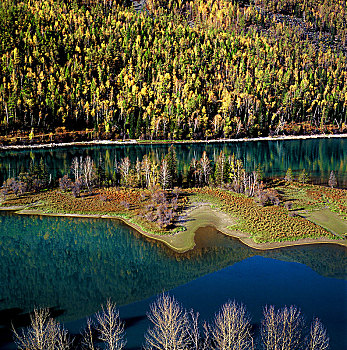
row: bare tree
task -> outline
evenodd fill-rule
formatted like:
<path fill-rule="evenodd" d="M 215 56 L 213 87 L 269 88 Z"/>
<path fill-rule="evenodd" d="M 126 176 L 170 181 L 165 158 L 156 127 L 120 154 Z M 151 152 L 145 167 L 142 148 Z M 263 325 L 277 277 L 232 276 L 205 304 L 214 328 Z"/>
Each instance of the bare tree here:
<path fill-rule="evenodd" d="M 106 344 L 106 349 L 111 350 L 118 350 L 123 349 L 126 343 L 124 339 L 125 334 L 124 329 L 124 323 L 120 320 L 119 316 L 119 312 L 116 308 L 115 304 L 108 300 L 106 304 L 106 307 L 102 306 L 102 311 L 96 314 L 96 318 L 98 323 L 96 326 L 97 331 L 100 333 L 99 339 Z"/>
<path fill-rule="evenodd" d="M 225 175 L 225 171 L 226 163 L 225 155 L 223 151 L 222 150 L 217 158 L 216 162 L 215 179 L 216 185 L 220 187 L 223 187 Z"/>
<path fill-rule="evenodd" d="M 259 183 L 258 182 L 258 173 L 255 171 L 251 172 L 253 173 L 247 174 L 245 175 L 244 180 L 244 192 L 246 195 L 251 197 L 254 196 L 256 187 L 258 187 Z"/>
<path fill-rule="evenodd" d="M 189 326 L 187 327 L 187 331 L 190 345 L 189 348 L 191 350 L 197 350 L 201 349 L 202 337 L 200 332 L 198 318 L 199 320 L 199 313 L 196 313 L 192 310 L 191 309 L 188 316 L 189 320 Z"/>
<path fill-rule="evenodd" d="M 220 311 L 216 316 L 212 330 L 213 343 L 215 344 L 215 349 L 222 350 L 234 350 L 253 349 L 253 340 L 250 331 L 250 318 L 247 313 L 245 306 L 242 304 L 238 304 L 234 301 L 230 301 L 223 305 Z"/>
<path fill-rule="evenodd" d="M 51 317 L 48 309 L 44 308 L 42 309 L 34 309 L 33 315 L 30 315 L 31 322 L 31 326 L 29 327 L 20 334 L 13 330 L 16 345 L 19 350 L 66 350 L 71 348 L 72 342 L 69 338 L 66 330 L 57 322 Z"/>
<path fill-rule="evenodd" d="M 164 190 L 166 189 L 170 182 L 171 178 L 169 171 L 168 163 L 166 159 L 164 158 L 161 163 L 159 176 L 161 185 Z"/>
<path fill-rule="evenodd" d="M 138 187 L 142 187 L 143 185 L 143 179 L 142 168 L 140 160 L 137 158 L 135 165 L 136 177 L 137 185 Z"/>
<path fill-rule="evenodd" d="M 80 171 L 80 161 L 79 163 L 78 157 L 74 157 L 74 158 L 71 165 L 71 169 L 75 179 L 75 183 L 80 176 L 81 176 Z"/>
<path fill-rule="evenodd" d="M 188 326 L 187 313 L 175 299 L 175 298 L 165 294 L 162 294 L 150 307 L 150 312 L 147 314 L 149 319 L 153 324 L 153 328 L 150 328 L 145 335 L 146 343 L 144 348 L 147 350 L 157 349 L 158 350 L 179 350 L 188 349 L 188 345 L 189 341 L 187 328 Z"/>
<path fill-rule="evenodd" d="M 88 318 L 87 321 L 87 326 L 83 332 L 82 335 L 81 345 L 83 350 L 98 350 L 98 348 L 94 346 L 93 331 L 93 324 L 91 320 L 91 319 Z"/>
<path fill-rule="evenodd" d="M 200 185 L 202 181 L 202 171 L 201 167 L 200 162 L 193 158 L 191 161 L 189 171 L 190 176 L 189 177 L 188 181 L 190 181 L 191 185 L 195 187 L 196 186 Z"/>
<path fill-rule="evenodd" d="M 315 318 L 311 324 L 310 333 L 307 344 L 307 350 L 326 350 L 330 348 L 329 343 L 329 338 L 324 327 L 318 318 Z"/>
<path fill-rule="evenodd" d="M 155 187 L 155 186 L 157 183 L 158 177 L 158 173 L 157 171 L 158 165 L 156 161 L 152 161 L 151 164 L 151 175 L 150 180 L 151 178 L 150 185 L 151 187 Z"/>
<path fill-rule="evenodd" d="M 125 158 L 121 160 L 119 167 L 120 172 L 121 176 L 121 183 L 126 186 L 128 186 L 128 184 L 130 169 L 131 164 L 129 158 L 130 157 L 125 157 Z"/>
<path fill-rule="evenodd" d="M 143 158 L 142 163 L 142 170 L 144 171 L 145 179 L 146 188 L 148 188 L 150 187 L 151 171 L 151 162 L 147 155 L 146 154 Z"/>
<path fill-rule="evenodd" d="M 210 161 L 206 154 L 206 151 L 204 151 L 201 159 L 200 160 L 200 164 L 202 169 L 204 180 L 204 182 L 207 186 L 209 183 L 209 177 L 211 169 L 210 168 Z"/>
<path fill-rule="evenodd" d="M 273 305 L 264 308 L 264 319 L 262 320 L 261 331 L 263 344 L 263 348 L 267 350 L 292 350 L 299 349 L 302 342 L 302 330 L 304 325 L 304 321 L 300 311 L 296 306 L 284 307 L 276 312 Z"/>
<path fill-rule="evenodd" d="M 83 160 L 81 168 L 81 176 L 83 180 L 83 182 L 86 186 L 87 187 L 89 192 L 90 192 L 91 187 L 95 178 L 95 172 L 94 163 L 90 156 L 88 156 Z"/>
<path fill-rule="evenodd" d="M 211 343 L 211 334 L 209 324 L 205 322 L 203 325 L 203 337 L 200 348 L 202 350 L 209 350 L 212 348 Z"/>

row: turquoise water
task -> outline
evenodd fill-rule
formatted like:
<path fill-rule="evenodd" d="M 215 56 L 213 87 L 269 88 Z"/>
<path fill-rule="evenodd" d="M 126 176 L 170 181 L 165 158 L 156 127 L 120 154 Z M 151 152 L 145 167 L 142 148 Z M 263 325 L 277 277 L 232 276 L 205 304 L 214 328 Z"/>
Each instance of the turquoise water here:
<path fill-rule="evenodd" d="M 178 144 L 174 146 L 178 155 L 179 167 L 184 173 L 188 170 L 189 163 L 194 156 L 198 160 L 205 150 L 210 159 L 215 159 L 222 149 L 227 155 L 234 154 L 243 161 L 248 170 L 253 170 L 258 164 L 262 164 L 265 176 L 270 177 L 283 176 L 290 166 L 296 175 L 305 168 L 314 183 L 327 184 L 330 172 L 334 169 L 340 187 L 347 187 L 347 139 L 343 138 L 294 140 L 218 143 Z M 149 153 L 159 161 L 163 154 L 167 154 L 168 145 L 117 145 L 113 146 L 86 146 L 40 150 L 0 151 L 0 184 L 5 179 L 18 175 L 21 171 L 29 168 L 30 162 L 34 161 L 38 164 L 42 157 L 45 161 L 54 180 L 69 172 L 73 157 L 90 155 L 98 163 L 100 156 L 104 159 L 106 170 L 110 174 L 114 165 L 114 158 L 120 159 L 127 156 L 134 162 L 137 158 L 142 159 L 143 155 Z"/>
<path fill-rule="evenodd" d="M 341 344 L 346 328 L 346 264 L 347 260 L 346 249 L 335 245 L 313 245 L 262 252 L 246 247 L 238 241 L 222 235 L 211 228 L 198 229 L 196 240 L 197 248 L 185 254 L 176 254 L 161 244 L 146 239 L 127 226 L 116 220 L 72 218 L 60 218 L 41 216 L 23 216 L 6 213 L 0 213 L 0 347 L 6 348 L 5 344 L 9 341 L 10 319 L 17 325 L 26 325 L 27 315 L 36 305 L 50 307 L 59 320 L 70 325 L 71 329 L 82 323 L 77 321 L 95 313 L 109 297 L 121 308 L 121 316 L 130 320 L 136 320 L 128 330 L 131 336 L 129 348 L 140 346 L 142 341 L 143 316 L 148 309 L 148 299 L 163 291 L 172 290 L 182 302 L 200 312 L 203 317 L 209 318 L 228 297 L 244 301 L 257 321 L 262 309 L 265 303 L 280 305 L 294 303 L 301 307 L 310 319 L 313 314 L 321 318 L 332 332 L 335 344 Z M 143 314 L 137 318 L 132 316 L 133 310 Z"/>

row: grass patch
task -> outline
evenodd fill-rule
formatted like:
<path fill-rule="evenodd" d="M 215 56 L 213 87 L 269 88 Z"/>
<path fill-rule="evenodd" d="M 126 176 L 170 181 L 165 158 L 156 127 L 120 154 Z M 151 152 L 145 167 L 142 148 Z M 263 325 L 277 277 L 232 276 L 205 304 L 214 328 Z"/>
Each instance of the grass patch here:
<path fill-rule="evenodd" d="M 149 220 L 144 215 L 148 201 L 149 191 L 141 189 L 115 188 L 96 189 L 90 194 L 82 194 L 82 198 L 74 198 L 71 193 L 63 193 L 57 189 L 48 191 L 44 193 L 30 194 L 21 197 L 9 196 L 1 205 L 6 206 L 28 206 L 36 203 L 35 208 L 49 214 L 107 215 L 116 218 L 123 219 L 137 227 L 145 233 L 160 236 L 173 246 L 177 244 L 181 250 L 187 245 L 191 246 L 194 242 L 194 234 L 196 229 L 202 226 L 219 222 L 213 213 L 213 208 L 230 215 L 223 218 L 223 227 L 233 231 L 239 231 L 249 234 L 256 243 L 291 241 L 307 238 L 338 238 L 330 232 L 344 235 L 346 223 L 346 191 L 311 185 L 292 184 L 273 186 L 281 195 L 281 205 L 262 206 L 256 203 L 253 198 L 222 189 L 209 187 L 188 189 L 181 193 L 178 205 L 177 217 L 184 208 L 205 205 L 203 212 L 195 213 L 192 221 L 188 213 L 188 219 L 184 226 L 174 224 L 167 228 Z M 293 212 L 282 205 L 285 201 L 291 201 L 296 212 L 306 211 L 308 220 L 304 217 L 291 215 Z M 236 223 L 230 225 L 231 220 Z"/>
<path fill-rule="evenodd" d="M 288 210 L 282 206 L 267 206 L 263 207 L 259 205 L 251 198 L 228 191 L 219 189 L 206 187 L 202 189 L 190 189 L 191 196 L 191 201 L 195 201 L 197 197 L 200 200 L 211 201 L 214 205 L 218 205 L 219 209 L 225 211 L 238 219 L 238 223 L 229 228 L 249 233 L 256 243 L 287 241 L 294 241 L 305 238 L 318 238 L 323 237 L 332 239 L 336 237 L 329 232 L 329 231 L 306 219 L 301 217 L 291 217 Z"/>

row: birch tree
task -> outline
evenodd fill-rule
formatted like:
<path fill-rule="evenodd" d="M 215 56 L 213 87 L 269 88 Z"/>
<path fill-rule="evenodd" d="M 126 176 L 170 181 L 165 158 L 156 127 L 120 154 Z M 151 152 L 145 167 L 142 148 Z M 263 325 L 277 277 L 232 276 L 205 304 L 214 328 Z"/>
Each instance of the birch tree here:
<path fill-rule="evenodd" d="M 329 343 L 329 338 L 327 334 L 326 330 L 318 318 L 315 318 L 312 323 L 310 328 L 310 332 L 307 345 L 307 350 L 327 350 L 330 348 Z"/>
<path fill-rule="evenodd" d="M 102 311 L 96 314 L 97 323 L 96 328 L 100 334 L 99 339 L 105 343 L 106 349 L 111 350 L 119 350 L 123 349 L 126 343 L 124 339 L 125 335 L 124 328 L 124 323 L 120 319 L 119 312 L 116 308 L 115 304 L 108 300 L 105 307 L 102 305 Z"/>
<path fill-rule="evenodd" d="M 247 313 L 245 306 L 242 304 L 238 304 L 234 301 L 230 301 L 223 305 L 219 313 L 216 315 L 212 331 L 213 342 L 216 350 L 248 350 L 253 349 L 253 340 L 250 333 L 250 318 Z"/>
<path fill-rule="evenodd" d="M 153 325 L 151 329 L 150 327 L 145 335 L 146 344 L 144 348 L 147 350 L 180 350 L 187 349 L 189 341 L 187 328 L 188 324 L 187 313 L 177 301 L 175 298 L 165 294 L 162 294 L 150 307 L 150 311 L 147 315 Z"/>
<path fill-rule="evenodd" d="M 33 314 L 30 315 L 31 325 L 20 333 L 17 333 L 14 329 L 14 340 L 17 346 L 18 350 L 67 350 L 71 348 L 72 342 L 69 338 L 66 330 L 56 321 L 50 316 L 50 311 L 46 308 L 41 309 L 34 309 Z"/>
<path fill-rule="evenodd" d="M 200 163 L 202 170 L 204 182 L 205 185 L 208 185 L 209 183 L 209 177 L 211 169 L 210 166 L 210 161 L 208 157 L 207 156 L 206 151 L 204 151 L 201 160 L 200 158 Z"/>

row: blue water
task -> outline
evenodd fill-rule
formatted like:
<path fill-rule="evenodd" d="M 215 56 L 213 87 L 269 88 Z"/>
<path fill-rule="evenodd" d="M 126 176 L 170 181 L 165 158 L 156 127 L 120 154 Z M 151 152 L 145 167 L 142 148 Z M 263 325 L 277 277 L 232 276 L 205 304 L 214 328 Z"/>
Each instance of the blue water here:
<path fill-rule="evenodd" d="M 128 349 L 139 347 L 143 341 L 143 334 L 147 327 L 145 316 L 151 302 L 161 291 L 169 291 L 188 308 L 199 311 L 202 319 L 211 319 L 220 306 L 230 298 L 246 304 L 255 323 L 259 324 L 263 305 L 273 304 L 279 307 L 292 304 L 299 306 L 310 321 L 314 315 L 319 317 L 327 328 L 330 335 L 333 350 L 343 349 L 346 331 L 346 290 L 347 286 L 346 271 L 347 259 L 346 248 L 335 245 L 315 245 L 287 248 L 264 252 L 257 251 L 242 244 L 237 240 L 227 237 L 208 227 L 197 230 L 195 249 L 185 254 L 174 253 L 163 245 L 144 238 L 132 229 L 116 220 L 30 216 L 16 215 L 4 212 L 0 216 L 0 348 L 11 349 L 11 321 L 17 327 L 28 325 L 28 314 L 36 306 L 50 307 L 53 314 L 72 331 L 78 333 L 85 323 L 85 318 L 100 310 L 100 305 L 110 298 L 120 307 L 121 317 L 127 321 Z"/>
<path fill-rule="evenodd" d="M 259 329 L 264 305 L 274 305 L 279 308 L 288 305 L 297 305 L 305 316 L 308 325 L 314 317 L 318 317 L 326 327 L 331 340 L 330 344 L 332 350 L 338 350 L 347 349 L 347 281 L 321 276 L 303 264 L 286 262 L 257 256 L 255 256 L 218 271 L 199 278 L 184 285 L 171 290 L 170 294 L 174 295 L 188 310 L 192 308 L 200 313 L 200 320 L 210 321 L 223 303 L 229 300 L 234 300 L 244 303 L 252 317 L 252 323 Z M 135 320 L 134 324 L 127 328 L 128 349 L 138 349 L 144 340 L 143 335 L 150 325 L 146 318 L 146 314 L 149 310 L 149 305 L 156 299 L 154 297 L 119 308 L 122 319 Z"/>

